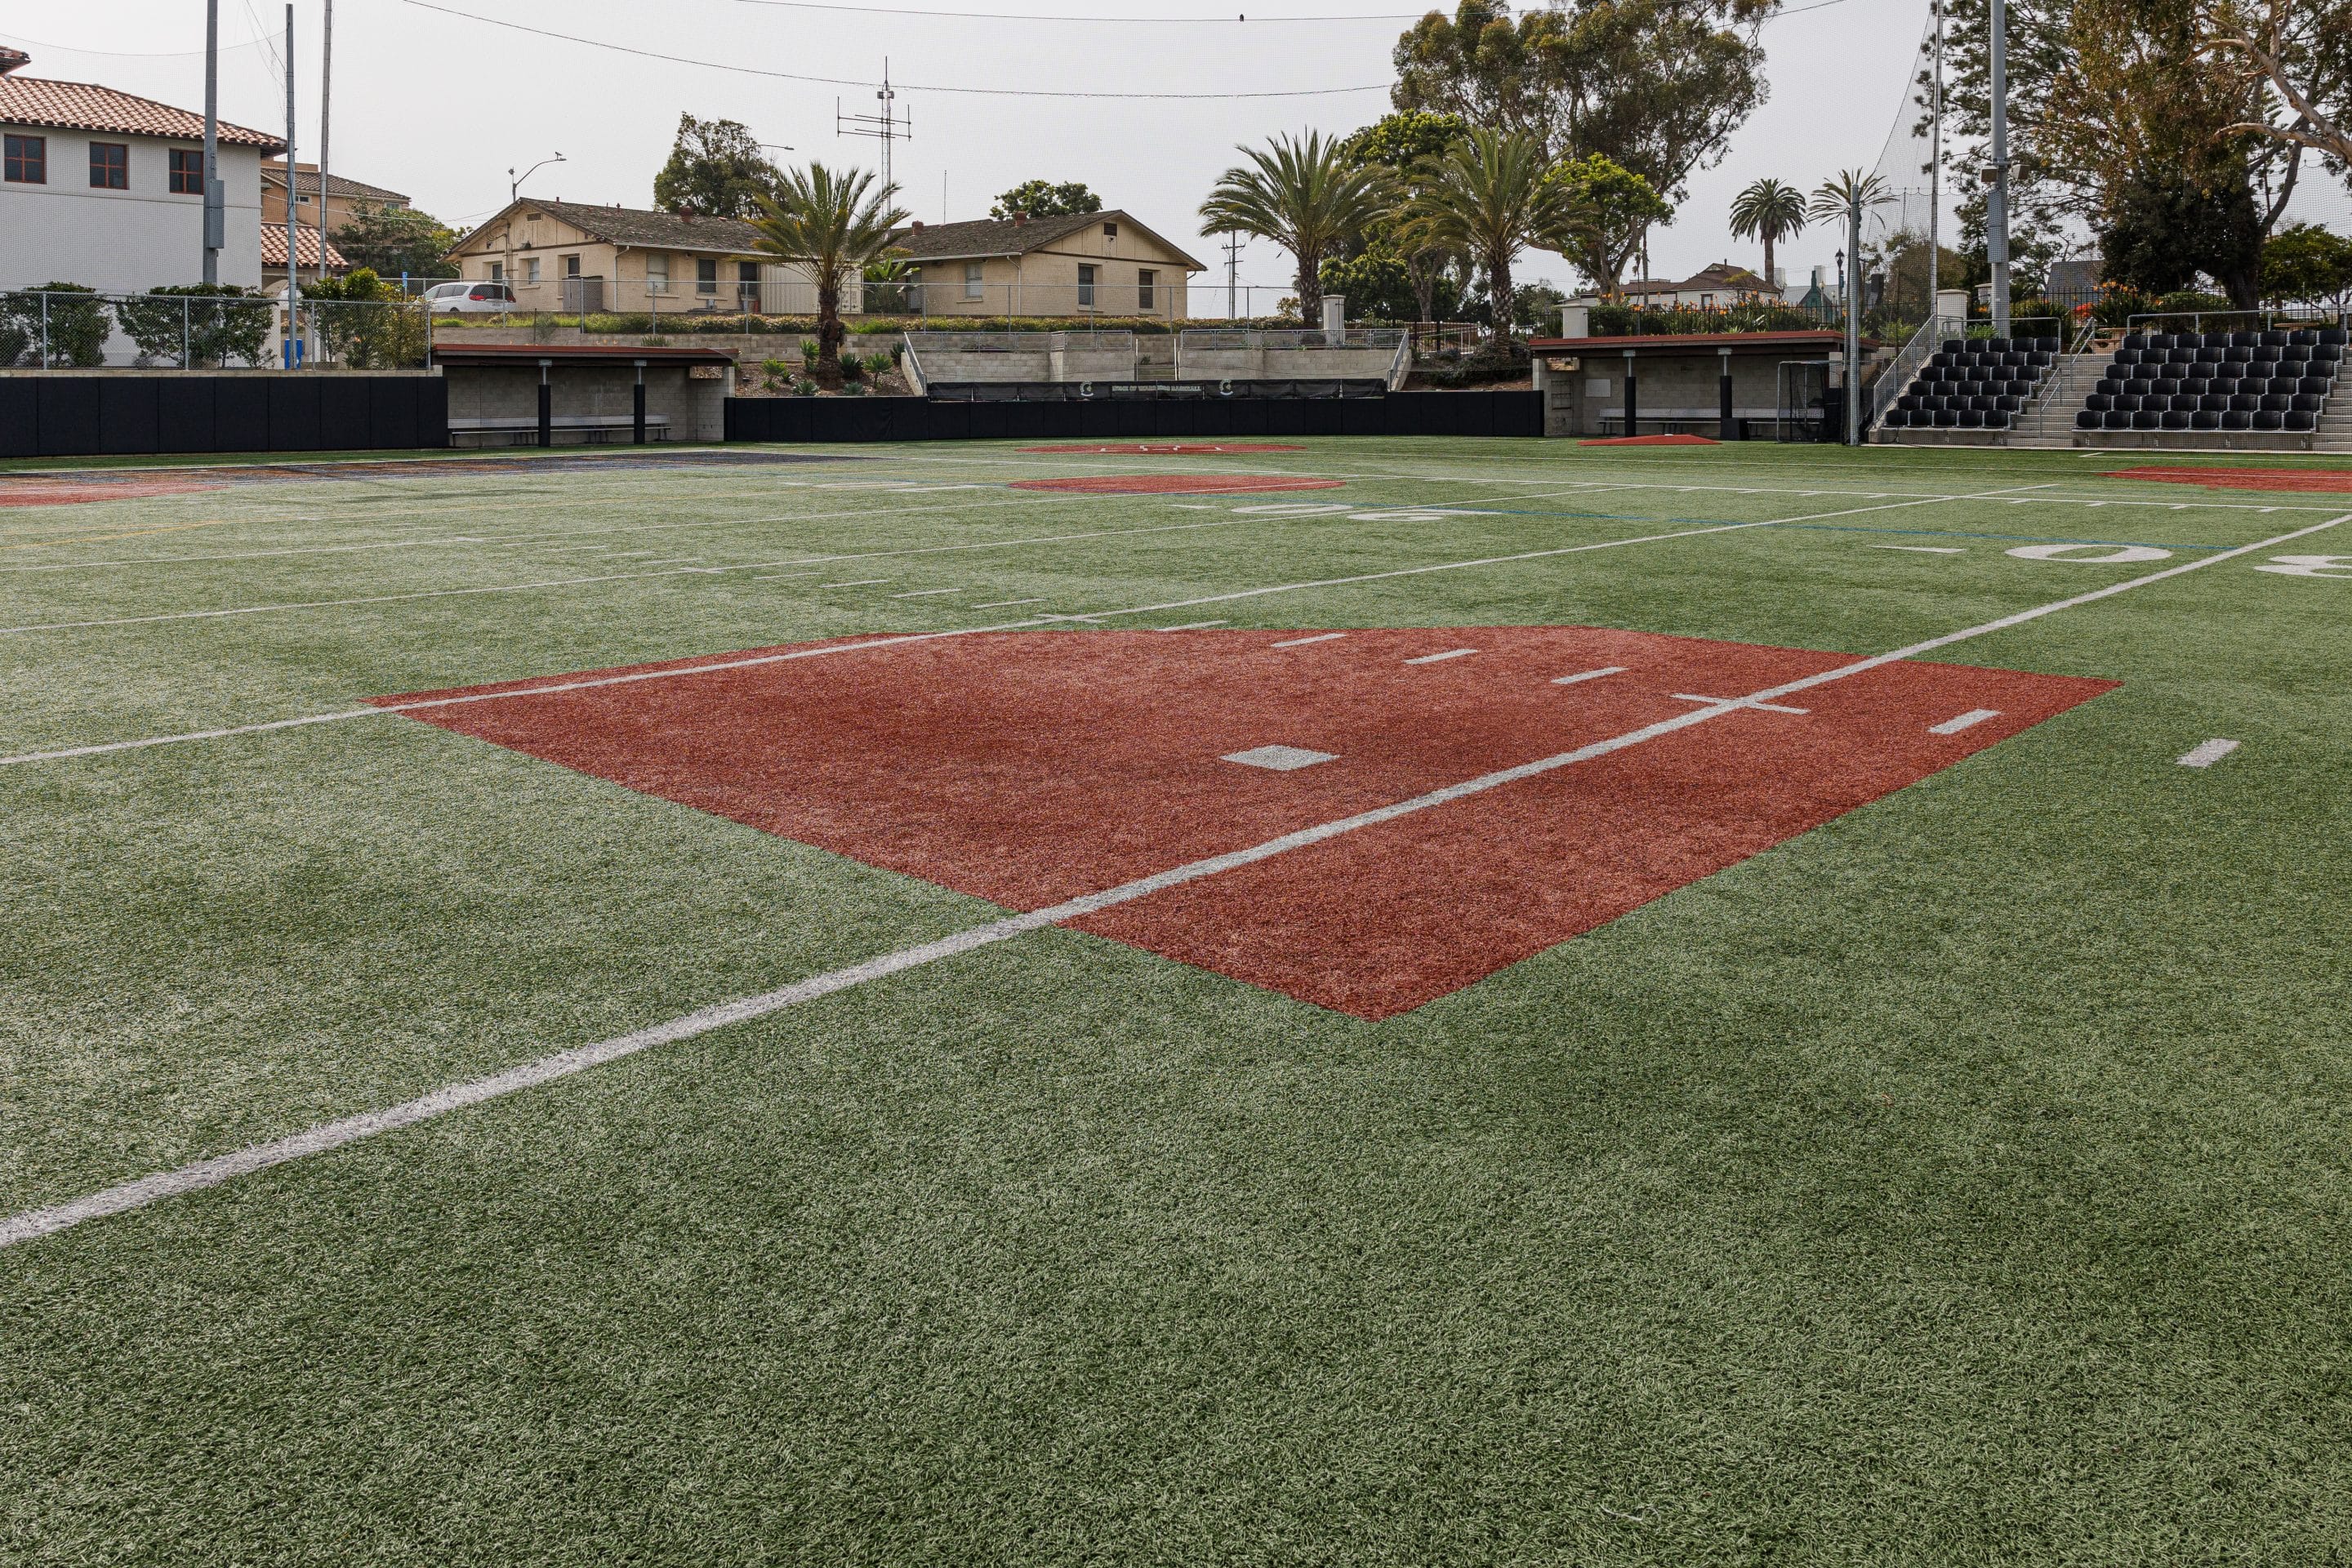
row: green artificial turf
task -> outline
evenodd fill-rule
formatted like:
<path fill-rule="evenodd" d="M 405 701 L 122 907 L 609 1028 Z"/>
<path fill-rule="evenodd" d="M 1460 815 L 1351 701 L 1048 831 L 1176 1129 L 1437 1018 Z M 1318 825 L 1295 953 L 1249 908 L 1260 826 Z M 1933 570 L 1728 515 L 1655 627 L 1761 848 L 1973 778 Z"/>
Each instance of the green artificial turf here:
<path fill-rule="evenodd" d="M 2352 582 L 2256 572 L 2265 551 L 1958 645 L 1937 657 L 2124 684 L 1948 770 L 1411 1014 L 1367 1024 L 1080 933 L 1038 931 L 316 1157 L 0 1250 L 0 1562 L 33 1563 L 2318 1564 L 2352 1561 L 2352 1003 L 2347 994 Z M 877 631 L 947 631 L 1685 531 L 1682 538 L 1116 616 L 1090 624 L 1314 627 L 1575 623 L 1873 654 L 2351 512 L 2352 499 L 2107 479 L 2122 457 L 1755 447 L 1647 451 L 1433 438 L 1209 458 L 1026 455 L 1007 445 L 806 448 L 777 467 L 587 466 L 238 483 L 206 494 L 0 510 L 0 756 L 345 711 L 366 698 Z M 988 921 L 991 906 L 402 718 L 383 716 L 0 768 L 0 1216 L 39 1208 Z M 1341 490 L 1265 496 L 1075 496 L 1006 489 L 1009 478 L 1163 472 L 1341 476 Z M 2170 549 L 2158 564 L 2019 560 L 2009 546 L 2079 539 Z M 2352 521 L 2281 552 L 2352 554 Z M 2201 772 L 2175 760 L 2213 736 L 2243 747 Z M 1239 510 L 1341 504 L 1390 518 Z"/>

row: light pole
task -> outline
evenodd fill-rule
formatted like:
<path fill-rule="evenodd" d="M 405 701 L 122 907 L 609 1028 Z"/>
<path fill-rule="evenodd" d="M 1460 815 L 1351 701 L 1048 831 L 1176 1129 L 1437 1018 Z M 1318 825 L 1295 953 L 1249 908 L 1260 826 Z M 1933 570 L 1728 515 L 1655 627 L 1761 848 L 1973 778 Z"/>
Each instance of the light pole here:
<path fill-rule="evenodd" d="M 506 216 L 503 233 L 505 256 L 502 270 L 504 281 L 511 295 L 514 287 L 513 240 L 513 208 L 519 200 L 520 184 L 541 168 L 552 163 L 569 161 L 558 152 L 522 171 L 519 176 L 513 167 L 509 166 L 510 188 L 509 205 Z"/>
<path fill-rule="evenodd" d="M 2006 97 L 2007 53 L 2005 0 L 1990 0 L 1990 184 L 1987 202 L 1986 230 L 1991 287 L 1992 331 L 1995 337 L 2007 338 L 2011 330 L 2011 267 L 2009 218 L 2010 175 Z"/>

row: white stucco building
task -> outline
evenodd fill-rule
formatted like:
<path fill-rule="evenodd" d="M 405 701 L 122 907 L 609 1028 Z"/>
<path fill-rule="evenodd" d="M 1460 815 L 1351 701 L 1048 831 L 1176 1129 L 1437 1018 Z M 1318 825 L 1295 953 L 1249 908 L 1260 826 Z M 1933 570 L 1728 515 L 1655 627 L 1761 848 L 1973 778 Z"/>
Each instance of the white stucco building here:
<path fill-rule="evenodd" d="M 0 287 L 24 288 L 55 280 L 125 292 L 201 281 L 203 258 L 203 115 L 97 85 L 44 79 L 22 74 L 29 56 L 0 47 Z M 284 152 L 281 139 L 224 121 L 218 125 L 218 172 L 226 188 L 226 243 L 219 264 L 219 281 L 258 288 L 262 280 L 260 225 L 262 159 Z"/>

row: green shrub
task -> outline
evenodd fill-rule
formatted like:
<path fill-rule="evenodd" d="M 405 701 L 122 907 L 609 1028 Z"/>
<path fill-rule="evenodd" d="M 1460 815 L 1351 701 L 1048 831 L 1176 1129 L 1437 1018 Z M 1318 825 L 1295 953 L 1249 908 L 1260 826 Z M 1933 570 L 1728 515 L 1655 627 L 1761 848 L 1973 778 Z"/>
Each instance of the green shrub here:
<path fill-rule="evenodd" d="M 89 286 L 53 281 L 31 290 L 0 297 L 0 318 L 10 321 L 25 341 L 15 357 L 29 364 L 41 364 L 45 339 L 47 363 L 53 367 L 95 368 L 104 363 L 104 346 L 113 329 L 107 307 Z"/>
<path fill-rule="evenodd" d="M 240 286 L 195 284 L 156 288 L 135 299 L 116 301 L 112 310 L 123 331 L 134 341 L 142 358 L 180 363 L 224 365 L 235 357 L 252 366 L 259 363 L 277 322 L 275 303 Z"/>
<path fill-rule="evenodd" d="M 803 378 L 796 380 L 793 384 L 792 391 L 795 396 L 813 397 L 818 395 L 819 389 L 818 384 L 813 379 Z"/>

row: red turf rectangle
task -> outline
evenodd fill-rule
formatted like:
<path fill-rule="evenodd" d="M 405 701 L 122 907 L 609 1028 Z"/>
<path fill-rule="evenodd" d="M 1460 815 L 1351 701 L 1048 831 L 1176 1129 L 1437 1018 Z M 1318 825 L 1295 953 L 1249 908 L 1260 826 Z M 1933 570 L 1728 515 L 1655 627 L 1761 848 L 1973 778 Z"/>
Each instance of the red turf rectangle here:
<path fill-rule="evenodd" d="M 416 709 L 415 717 L 726 817 L 1019 909 L 1038 909 L 1652 725 L 1707 698 L 1738 697 L 1851 661 L 1842 655 L 1574 626 L 1365 631 L 1015 631 L 912 641 L 618 684 Z M 1780 704 L 1801 711 L 1740 710 L 1602 756 L 1293 850 L 1084 917 L 1076 927 L 1333 1009 L 1375 1019 L 1418 1006 L 1911 783 L 2104 691 L 2116 682 L 1906 661 L 1808 690 Z"/>

